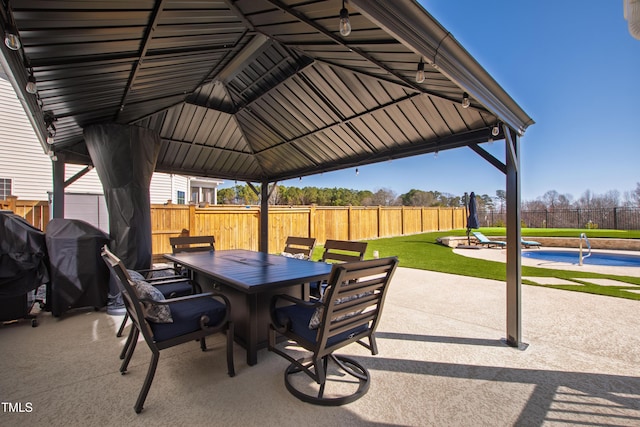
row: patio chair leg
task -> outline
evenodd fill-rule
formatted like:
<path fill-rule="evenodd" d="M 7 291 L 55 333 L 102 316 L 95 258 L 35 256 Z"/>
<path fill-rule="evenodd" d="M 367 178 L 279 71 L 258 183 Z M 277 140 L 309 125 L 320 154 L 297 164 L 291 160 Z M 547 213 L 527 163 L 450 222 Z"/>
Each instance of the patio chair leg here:
<path fill-rule="evenodd" d="M 141 390 L 134 408 L 135 412 L 139 414 L 142 410 L 145 401 L 153 380 L 157 366 L 159 358 L 159 351 L 153 351 L 151 360 L 145 380 L 143 386 Z"/>
<path fill-rule="evenodd" d="M 328 364 L 328 356 L 323 356 L 321 363 L 316 363 L 316 368 L 317 380 L 320 385 L 317 398 L 321 399 L 323 396 L 326 383 L 326 376 Z"/>
<path fill-rule="evenodd" d="M 375 335 L 372 333 L 369 337 L 370 348 L 372 355 L 377 355 L 378 353 L 377 343 L 376 342 Z"/>
<path fill-rule="evenodd" d="M 121 337 L 126 325 L 128 318 L 128 314 L 129 313 L 125 312 L 123 320 L 118 331 L 116 335 L 117 337 Z"/>
<path fill-rule="evenodd" d="M 125 343 L 119 357 L 122 361 L 125 357 L 128 349 L 131 344 L 133 333 L 134 335 L 134 328 L 132 327 Z"/>
<path fill-rule="evenodd" d="M 228 327 L 226 332 L 227 340 L 227 356 L 228 374 L 231 378 L 235 376 L 235 372 L 233 356 L 234 332 L 234 327 L 232 322 L 228 322 Z"/>
<path fill-rule="evenodd" d="M 125 358 L 121 366 L 120 371 L 123 375 L 127 370 L 127 368 L 132 356 L 136 346 L 139 334 L 138 328 L 133 325 L 132 326 L 133 330 L 134 328 L 132 340 L 130 344 Z"/>

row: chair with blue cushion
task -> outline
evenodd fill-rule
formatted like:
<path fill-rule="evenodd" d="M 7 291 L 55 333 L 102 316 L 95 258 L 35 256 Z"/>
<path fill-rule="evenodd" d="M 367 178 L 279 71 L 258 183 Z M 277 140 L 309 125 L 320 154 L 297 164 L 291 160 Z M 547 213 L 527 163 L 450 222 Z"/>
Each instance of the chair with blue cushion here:
<path fill-rule="evenodd" d="M 173 254 L 188 252 L 209 252 L 215 250 L 215 237 L 211 235 L 199 236 L 184 236 L 182 235 L 177 237 L 170 237 L 169 239 Z M 174 263 L 173 267 L 176 271 L 180 271 L 182 275 L 190 278 L 193 284 L 200 293 L 202 288 L 194 279 L 193 272 L 181 265 Z"/>
<path fill-rule="evenodd" d="M 222 295 L 211 293 L 197 294 L 166 300 L 156 288 L 143 281 L 132 279 L 121 261 L 105 245 L 102 250 L 102 256 L 121 289 L 127 312 L 133 323 L 129 337 L 126 355 L 120 368 L 120 373 L 125 374 L 137 343 L 140 331 L 152 354 L 151 360 L 145 380 L 134 407 L 137 414 L 141 412 L 153 380 L 159 359 L 160 350 L 198 339 L 202 350 L 206 350 L 205 337 L 219 332 L 226 333 L 226 348 L 227 368 L 229 376 L 235 376 L 233 357 L 233 340 L 234 334 L 233 325 L 230 320 L 230 307 L 228 299 Z"/>
<path fill-rule="evenodd" d="M 195 293 L 195 287 L 188 279 L 178 275 L 159 276 L 153 277 L 152 274 L 150 278 L 143 273 L 146 271 L 141 271 L 127 270 L 131 278 L 135 280 L 143 280 L 156 287 L 163 295 L 165 299 L 174 298 L 189 295 Z M 116 334 L 117 337 L 121 337 L 127 323 L 129 317 L 127 313 L 125 312 L 122 322 Z M 123 358 L 127 347 L 125 347 L 122 352 L 121 359 Z M 145 270 L 152 273 L 157 270 Z"/>
<path fill-rule="evenodd" d="M 271 302 L 271 323 L 269 329 L 268 349 L 288 360 L 290 364 L 285 371 L 285 384 L 288 391 L 301 400 L 315 404 L 331 406 L 346 404 L 356 400 L 368 391 L 370 378 L 367 369 L 352 358 L 333 354 L 336 350 L 355 342 L 370 350 L 373 356 L 377 354 L 378 350 L 374 335 L 379 321 L 389 283 L 398 264 L 397 258 L 392 257 L 334 265 L 325 292 L 320 300 L 306 301 L 287 295 L 276 295 Z M 296 358 L 289 346 L 292 340 L 308 357 Z M 282 336 L 290 341 L 286 344 L 288 352 L 276 344 Z M 354 378 L 348 381 L 345 373 Z"/>

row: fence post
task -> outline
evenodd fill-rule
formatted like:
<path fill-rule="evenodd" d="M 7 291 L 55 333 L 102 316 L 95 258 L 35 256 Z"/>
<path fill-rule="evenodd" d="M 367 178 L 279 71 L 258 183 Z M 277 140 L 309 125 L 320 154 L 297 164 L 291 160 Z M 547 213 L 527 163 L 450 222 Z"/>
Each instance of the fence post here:
<path fill-rule="evenodd" d="M 15 213 L 16 211 L 16 204 L 18 197 L 16 196 L 10 195 L 6 197 L 6 199 L 9 205 L 9 210 L 10 210 Z"/>
<path fill-rule="evenodd" d="M 189 230 L 191 236 L 196 236 L 200 234 L 195 230 L 196 225 L 195 204 L 190 204 L 189 207 L 189 221 L 188 226 L 189 226 L 188 230 Z"/>
<path fill-rule="evenodd" d="M 352 205 L 349 205 L 348 208 L 347 228 L 347 230 L 348 240 L 352 240 L 352 217 L 353 219 L 352 212 Z"/>
<path fill-rule="evenodd" d="M 378 205 L 378 238 L 382 237 L 382 206 L 380 205 Z"/>
<path fill-rule="evenodd" d="M 617 230 L 618 230 L 617 210 L 617 207 L 615 207 L 613 208 L 614 224 L 614 229 Z"/>
<path fill-rule="evenodd" d="M 308 221 L 309 221 L 308 226 L 308 237 L 312 237 L 315 236 L 315 224 L 316 208 L 316 204 L 312 204 L 310 207 Z"/>

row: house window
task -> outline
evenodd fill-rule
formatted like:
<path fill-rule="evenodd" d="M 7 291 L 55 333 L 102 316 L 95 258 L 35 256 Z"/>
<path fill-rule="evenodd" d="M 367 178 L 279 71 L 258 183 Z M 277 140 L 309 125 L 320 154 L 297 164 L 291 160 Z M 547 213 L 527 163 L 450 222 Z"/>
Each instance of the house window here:
<path fill-rule="evenodd" d="M 185 204 L 185 192 L 183 191 L 177 191 L 177 204 Z"/>
<path fill-rule="evenodd" d="M 0 178 L 0 199 L 5 199 L 12 194 L 11 188 L 12 184 L 12 180 L 10 179 Z"/>

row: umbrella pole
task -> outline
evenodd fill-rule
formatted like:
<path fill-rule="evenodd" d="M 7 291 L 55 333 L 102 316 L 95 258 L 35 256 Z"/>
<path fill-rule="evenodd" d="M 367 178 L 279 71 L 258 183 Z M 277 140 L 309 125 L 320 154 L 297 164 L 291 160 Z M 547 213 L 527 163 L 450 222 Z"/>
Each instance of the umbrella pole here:
<path fill-rule="evenodd" d="M 465 192 L 464 195 L 465 215 L 466 220 L 467 218 L 467 225 L 469 221 L 469 204 L 468 206 L 469 201 L 467 192 Z M 470 229 L 471 228 L 467 227 L 467 232 L 468 244 L 470 247 Z"/>

